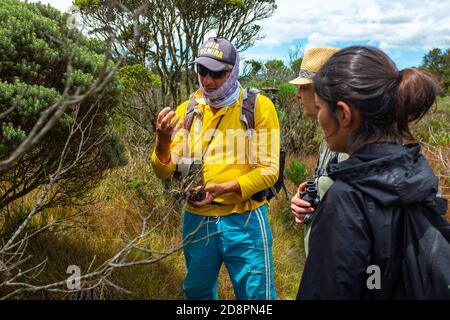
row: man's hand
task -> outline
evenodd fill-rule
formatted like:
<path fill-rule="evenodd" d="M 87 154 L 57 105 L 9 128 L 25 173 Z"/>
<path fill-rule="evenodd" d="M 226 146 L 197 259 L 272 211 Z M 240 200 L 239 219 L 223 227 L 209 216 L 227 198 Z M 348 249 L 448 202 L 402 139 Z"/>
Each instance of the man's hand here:
<path fill-rule="evenodd" d="M 172 138 L 173 133 L 180 129 L 184 121 L 180 121 L 179 122 L 180 118 L 170 107 L 166 107 L 159 113 L 157 118 L 156 129 L 159 140 L 163 143 L 170 143 Z"/>
<path fill-rule="evenodd" d="M 240 194 L 241 194 L 240 184 L 236 181 L 231 181 L 224 183 L 218 184 L 214 183 L 206 185 L 204 190 L 205 194 L 205 199 L 201 201 L 189 202 L 192 206 L 197 208 L 202 207 L 211 203 L 214 199 L 223 194 L 228 193 L 234 192 Z"/>
<path fill-rule="evenodd" d="M 295 222 L 298 224 L 302 224 L 304 221 L 305 215 L 309 213 L 314 212 L 314 208 L 312 208 L 310 203 L 301 199 L 300 200 L 299 194 L 305 190 L 307 182 L 303 182 L 299 187 L 297 192 L 293 198 L 291 200 L 291 206 L 292 214 L 293 214 L 295 218 Z"/>
<path fill-rule="evenodd" d="M 162 163 L 169 163 L 171 159 L 170 150 L 170 143 L 171 145 L 173 135 L 180 129 L 183 124 L 183 121 L 180 121 L 180 117 L 173 111 L 172 111 L 170 107 L 165 107 L 158 115 L 156 125 L 156 130 L 157 134 L 156 141 L 156 153 L 158 157 Z"/>

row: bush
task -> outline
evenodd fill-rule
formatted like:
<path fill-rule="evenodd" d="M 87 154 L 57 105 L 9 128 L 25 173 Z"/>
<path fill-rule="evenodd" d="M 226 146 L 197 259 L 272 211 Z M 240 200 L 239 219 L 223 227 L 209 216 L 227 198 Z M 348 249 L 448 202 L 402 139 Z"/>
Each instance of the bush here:
<path fill-rule="evenodd" d="M 304 116 L 303 109 L 295 96 L 280 98 L 280 106 L 282 113 L 282 117 L 280 118 L 281 128 L 283 136 L 283 145 L 290 153 L 300 157 L 316 153 L 321 140 L 317 133 L 318 123 L 315 121 Z"/>
<path fill-rule="evenodd" d="M 296 96 L 297 88 L 296 86 L 289 83 L 282 83 L 282 84 L 278 86 L 278 95 L 280 99 L 292 97 L 294 97 Z"/>
<path fill-rule="evenodd" d="M 35 125 L 41 114 L 56 102 L 65 98 L 64 89 L 69 78 L 73 84 L 68 94 L 74 94 L 78 88 L 82 92 L 96 82 L 100 76 L 105 60 L 105 46 L 98 41 L 86 38 L 78 31 L 67 27 L 67 17 L 51 7 L 40 4 L 31 4 L 15 0 L 1 0 L 0 5 L 0 114 L 15 106 L 11 112 L 1 119 L 0 134 L 0 160 L 6 159 L 28 135 Z M 43 208 L 63 204 L 76 204 L 95 185 L 108 169 L 125 164 L 124 149 L 121 140 L 108 129 L 110 120 L 114 115 L 116 107 L 120 101 L 122 87 L 118 81 L 114 79 L 103 91 L 88 98 L 80 104 L 78 113 L 74 115 L 74 109 L 68 109 L 66 113 L 42 140 L 20 158 L 10 170 L 2 173 L 0 185 L 2 196 L 0 200 L 0 208 L 24 196 L 48 182 L 48 176 L 57 169 L 62 151 L 69 135 L 69 126 L 76 120 L 79 124 L 85 115 L 92 122 L 92 128 L 82 137 L 85 141 L 84 157 L 58 181 L 58 186 Z M 81 133 L 76 133 L 68 145 L 68 151 L 65 161 L 70 164 L 77 156 Z M 84 121 L 81 127 L 86 129 L 90 121 Z M 71 69 L 66 68 L 71 60 Z M 91 112 L 94 106 L 95 117 Z"/>
<path fill-rule="evenodd" d="M 304 162 L 296 161 L 298 160 L 293 160 L 286 168 L 285 173 L 286 171 L 286 176 L 297 186 L 308 179 L 309 173 Z"/>
<path fill-rule="evenodd" d="M 127 147 L 133 156 L 137 155 L 143 158 L 148 157 L 148 147 L 153 141 L 154 133 L 156 130 L 156 120 L 159 113 L 163 109 L 162 98 L 160 92 L 161 79 L 147 68 L 139 64 L 123 66 L 118 72 L 118 76 L 121 83 L 124 88 L 123 100 L 120 106 L 120 116 L 114 120 L 115 127 L 124 138 L 127 143 Z"/>
<path fill-rule="evenodd" d="M 300 105 L 296 96 L 297 87 L 288 82 L 296 77 L 301 59 L 300 58 L 293 62 L 292 67 L 287 67 L 282 60 L 270 60 L 264 63 L 252 60 L 246 62 L 242 82 L 245 87 L 253 87 L 258 89 L 269 88 L 275 88 L 277 91 L 276 97 L 271 97 L 276 106 L 282 132 L 282 146 L 290 153 L 300 157 L 307 155 L 316 153 L 321 140 L 317 133 L 317 121 L 313 121 L 304 117 L 303 110 Z"/>
<path fill-rule="evenodd" d="M 441 82 L 443 89 L 443 95 L 450 93 L 450 48 L 446 49 L 445 51 L 438 48 L 434 48 L 427 53 L 423 58 L 423 62 L 421 68 L 427 69 L 435 75 Z"/>

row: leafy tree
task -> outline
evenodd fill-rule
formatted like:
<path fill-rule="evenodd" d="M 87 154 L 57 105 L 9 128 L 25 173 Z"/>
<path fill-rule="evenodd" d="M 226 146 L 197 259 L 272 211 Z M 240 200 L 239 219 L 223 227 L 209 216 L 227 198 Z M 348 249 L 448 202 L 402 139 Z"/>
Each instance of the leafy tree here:
<path fill-rule="evenodd" d="M 261 27 L 258 22 L 271 16 L 276 8 L 275 0 L 212 0 L 208 1 L 198 0 L 133 0 L 121 2 L 131 11 L 136 10 L 145 6 L 146 12 L 140 22 L 139 28 L 141 33 L 138 41 L 132 41 L 131 22 L 115 2 L 110 0 L 76 0 L 75 4 L 81 8 L 84 23 L 97 37 L 102 38 L 112 28 L 119 32 L 116 45 L 116 53 L 127 51 L 131 60 L 149 68 L 161 78 L 161 90 L 164 105 L 167 99 L 177 104 L 192 91 L 197 81 L 195 73 L 189 63 L 196 55 L 199 47 L 207 35 L 212 34 L 227 38 L 235 44 L 241 51 L 253 45 L 254 41 L 261 38 Z"/>
<path fill-rule="evenodd" d="M 316 139 L 317 123 L 309 120 L 304 117 L 303 110 L 299 104 L 296 95 L 297 87 L 288 82 L 297 76 L 302 57 L 297 54 L 290 54 L 291 58 L 290 66 L 287 66 L 282 60 L 276 59 L 261 62 L 253 60 L 246 61 L 244 64 L 244 75 L 240 80 L 245 87 L 254 87 L 262 90 L 266 89 L 265 94 L 272 98 L 276 105 L 281 126 L 283 146 L 292 153 L 300 156 L 313 153 L 317 150 L 318 140 Z M 275 90 L 276 96 L 271 95 Z M 303 51 L 298 50 L 299 54 Z"/>
<path fill-rule="evenodd" d="M 115 126 L 118 131 L 126 142 L 133 156 L 139 156 L 143 159 L 148 158 L 149 146 L 152 142 L 156 128 L 156 120 L 161 107 L 160 87 L 161 79 L 147 68 L 140 64 L 135 64 L 122 67 L 118 72 L 118 77 L 124 88 L 123 100 L 119 108 L 120 117 L 115 117 Z"/>
<path fill-rule="evenodd" d="M 304 46 L 299 43 L 290 48 L 288 53 L 289 57 L 289 65 L 292 71 L 296 74 L 299 72 L 305 49 Z"/>
<path fill-rule="evenodd" d="M 438 48 L 434 48 L 427 53 L 423 58 L 423 61 L 421 67 L 428 70 L 437 76 L 441 81 L 447 93 L 450 91 L 450 48 L 445 51 Z"/>
<path fill-rule="evenodd" d="M 254 79 L 262 76 L 263 68 L 264 68 L 263 63 L 253 59 L 252 60 L 248 60 L 244 61 L 244 65 L 242 74 L 241 76 L 241 80 L 244 81 L 248 79 Z"/>
<path fill-rule="evenodd" d="M 105 53 L 106 47 L 98 41 L 86 38 L 78 30 L 67 28 L 67 15 L 61 15 L 56 9 L 40 4 L 30 4 L 15 0 L 1 0 L 0 5 L 0 160 L 6 159 L 30 133 L 44 114 L 56 103 L 86 90 L 94 85 L 104 70 L 106 58 Z M 0 209 L 47 183 L 49 175 L 57 169 L 64 150 L 64 162 L 77 162 L 74 166 L 59 178 L 51 195 L 40 209 L 53 206 L 82 203 L 83 196 L 94 186 L 108 169 L 126 163 L 123 146 L 117 137 L 108 132 L 108 124 L 120 99 L 121 87 L 119 81 L 113 81 L 101 92 L 97 92 L 68 109 L 47 134 L 7 170 L 2 172 L 0 178 Z M 75 122 L 78 126 L 78 131 L 70 133 L 70 129 Z"/>
<path fill-rule="evenodd" d="M 260 89 L 269 87 L 273 88 L 294 94 L 296 90 L 295 86 L 289 84 L 288 81 L 292 80 L 296 73 L 281 60 L 277 59 L 274 59 L 263 62 L 253 60 L 244 61 L 244 71 L 240 80 L 246 85 Z"/>
<path fill-rule="evenodd" d="M 292 61 L 291 62 L 290 67 L 293 72 L 297 72 L 297 73 L 299 72 L 302 61 L 302 58 L 298 58 Z"/>
<path fill-rule="evenodd" d="M 292 73 L 289 67 L 287 67 L 283 61 L 278 59 L 273 59 L 275 60 L 270 60 L 268 61 L 264 64 L 265 72 L 266 77 L 270 79 L 276 84 L 290 80 L 292 76 Z"/>

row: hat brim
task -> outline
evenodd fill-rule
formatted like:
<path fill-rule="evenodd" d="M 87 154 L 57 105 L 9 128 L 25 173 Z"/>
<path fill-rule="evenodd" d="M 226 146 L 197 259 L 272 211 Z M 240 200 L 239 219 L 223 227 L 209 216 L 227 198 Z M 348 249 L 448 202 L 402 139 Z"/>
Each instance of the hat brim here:
<path fill-rule="evenodd" d="M 311 84 L 314 82 L 310 79 L 299 77 L 296 78 L 288 82 L 291 84 L 298 85 L 302 85 Z"/>
<path fill-rule="evenodd" d="M 199 64 L 203 66 L 212 71 L 220 71 L 224 70 L 227 66 L 227 64 L 222 62 L 220 62 L 212 58 L 206 57 L 198 57 L 193 61 L 189 64 Z"/>

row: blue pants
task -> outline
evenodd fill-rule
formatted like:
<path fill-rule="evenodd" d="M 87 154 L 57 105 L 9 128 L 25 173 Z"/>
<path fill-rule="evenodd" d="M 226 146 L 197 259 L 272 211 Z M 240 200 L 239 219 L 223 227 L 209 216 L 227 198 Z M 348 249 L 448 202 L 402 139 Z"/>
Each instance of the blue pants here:
<path fill-rule="evenodd" d="M 236 298 L 240 300 L 248 299 L 257 300 L 265 300 L 276 299 L 274 284 L 272 249 L 272 234 L 268 222 L 266 204 L 254 210 L 241 214 L 233 214 L 221 217 L 207 217 L 185 212 L 183 223 L 183 238 L 188 243 L 184 248 L 185 261 L 187 272 L 183 285 L 184 294 L 186 299 L 205 299 L 209 300 L 218 299 L 218 276 L 222 263 L 225 263 L 233 285 Z"/>

